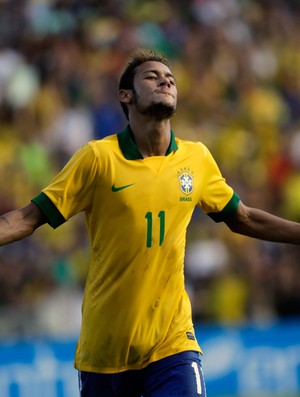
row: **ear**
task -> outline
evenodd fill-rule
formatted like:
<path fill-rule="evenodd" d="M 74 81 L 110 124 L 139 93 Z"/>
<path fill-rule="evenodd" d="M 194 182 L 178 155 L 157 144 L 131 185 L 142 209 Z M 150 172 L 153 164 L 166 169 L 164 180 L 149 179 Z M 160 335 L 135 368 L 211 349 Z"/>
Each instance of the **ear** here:
<path fill-rule="evenodd" d="M 128 90 L 123 89 L 119 90 L 119 101 L 122 103 L 128 104 L 132 102 L 132 90 Z"/>

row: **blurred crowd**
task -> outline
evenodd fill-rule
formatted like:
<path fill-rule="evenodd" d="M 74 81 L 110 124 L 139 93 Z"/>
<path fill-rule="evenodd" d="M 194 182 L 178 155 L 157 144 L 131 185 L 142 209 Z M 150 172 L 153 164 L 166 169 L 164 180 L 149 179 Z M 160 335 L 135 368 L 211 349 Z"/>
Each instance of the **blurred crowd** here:
<path fill-rule="evenodd" d="M 177 81 L 179 93 L 178 110 L 172 122 L 173 131 L 180 138 L 199 140 L 207 145 L 216 159 L 223 174 L 245 203 L 300 222 L 300 0 L 4 0 L 0 1 L 0 214 L 23 206 L 43 188 L 83 143 L 120 131 L 127 124 L 117 99 L 118 78 L 131 53 L 139 47 L 159 49 L 168 56 Z M 226 324 L 241 324 L 251 321 L 271 321 L 300 316 L 300 247 L 264 242 L 232 234 L 224 224 L 217 224 L 196 209 L 187 236 L 186 265 L 186 283 L 193 307 L 195 321 Z M 80 308 L 88 262 L 88 244 L 83 216 L 79 215 L 54 231 L 46 224 L 28 239 L 0 248 L 0 336 L 15 335 L 69 335 L 78 333 L 80 321 Z"/>

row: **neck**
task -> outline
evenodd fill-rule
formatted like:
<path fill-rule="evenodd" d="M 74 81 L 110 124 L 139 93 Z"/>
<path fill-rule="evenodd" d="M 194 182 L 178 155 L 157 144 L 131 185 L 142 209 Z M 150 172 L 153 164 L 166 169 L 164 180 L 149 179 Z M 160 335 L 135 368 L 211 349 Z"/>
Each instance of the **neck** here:
<path fill-rule="evenodd" d="M 145 158 L 155 156 L 165 156 L 165 155 L 170 144 L 171 135 L 171 131 L 170 120 L 155 121 L 151 121 L 146 123 L 140 123 L 135 120 L 129 123 L 137 146 L 144 159 Z"/>

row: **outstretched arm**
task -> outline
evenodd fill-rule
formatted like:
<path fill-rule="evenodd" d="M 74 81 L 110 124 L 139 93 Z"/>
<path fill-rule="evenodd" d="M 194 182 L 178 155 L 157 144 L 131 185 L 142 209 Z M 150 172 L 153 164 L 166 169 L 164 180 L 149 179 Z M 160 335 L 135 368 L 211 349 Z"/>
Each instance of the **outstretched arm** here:
<path fill-rule="evenodd" d="M 45 223 L 45 220 L 42 213 L 36 204 L 31 203 L 24 207 L 7 213 L 1 216 L 0 217 L 0 245 L 4 245 L 24 238 L 32 234 L 36 228 L 40 226 Z"/>
<path fill-rule="evenodd" d="M 300 244 L 300 223 L 287 220 L 273 215 L 269 213 L 255 208 L 247 207 L 240 201 L 238 206 L 238 210 L 235 217 L 226 220 L 225 222 L 230 229 L 234 232 L 259 239 L 276 242 L 296 244 Z"/>

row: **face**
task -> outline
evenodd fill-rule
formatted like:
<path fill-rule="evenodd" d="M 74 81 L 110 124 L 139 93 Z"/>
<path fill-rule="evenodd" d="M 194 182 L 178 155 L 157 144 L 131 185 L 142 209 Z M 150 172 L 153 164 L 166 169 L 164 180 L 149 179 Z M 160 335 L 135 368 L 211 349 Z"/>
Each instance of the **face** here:
<path fill-rule="evenodd" d="M 146 62 L 136 68 L 136 73 L 134 79 L 134 89 L 132 93 L 132 102 L 140 113 L 154 117 L 158 120 L 172 117 L 176 111 L 177 95 L 176 81 L 169 68 L 165 65 L 159 62 L 154 62 Z"/>

